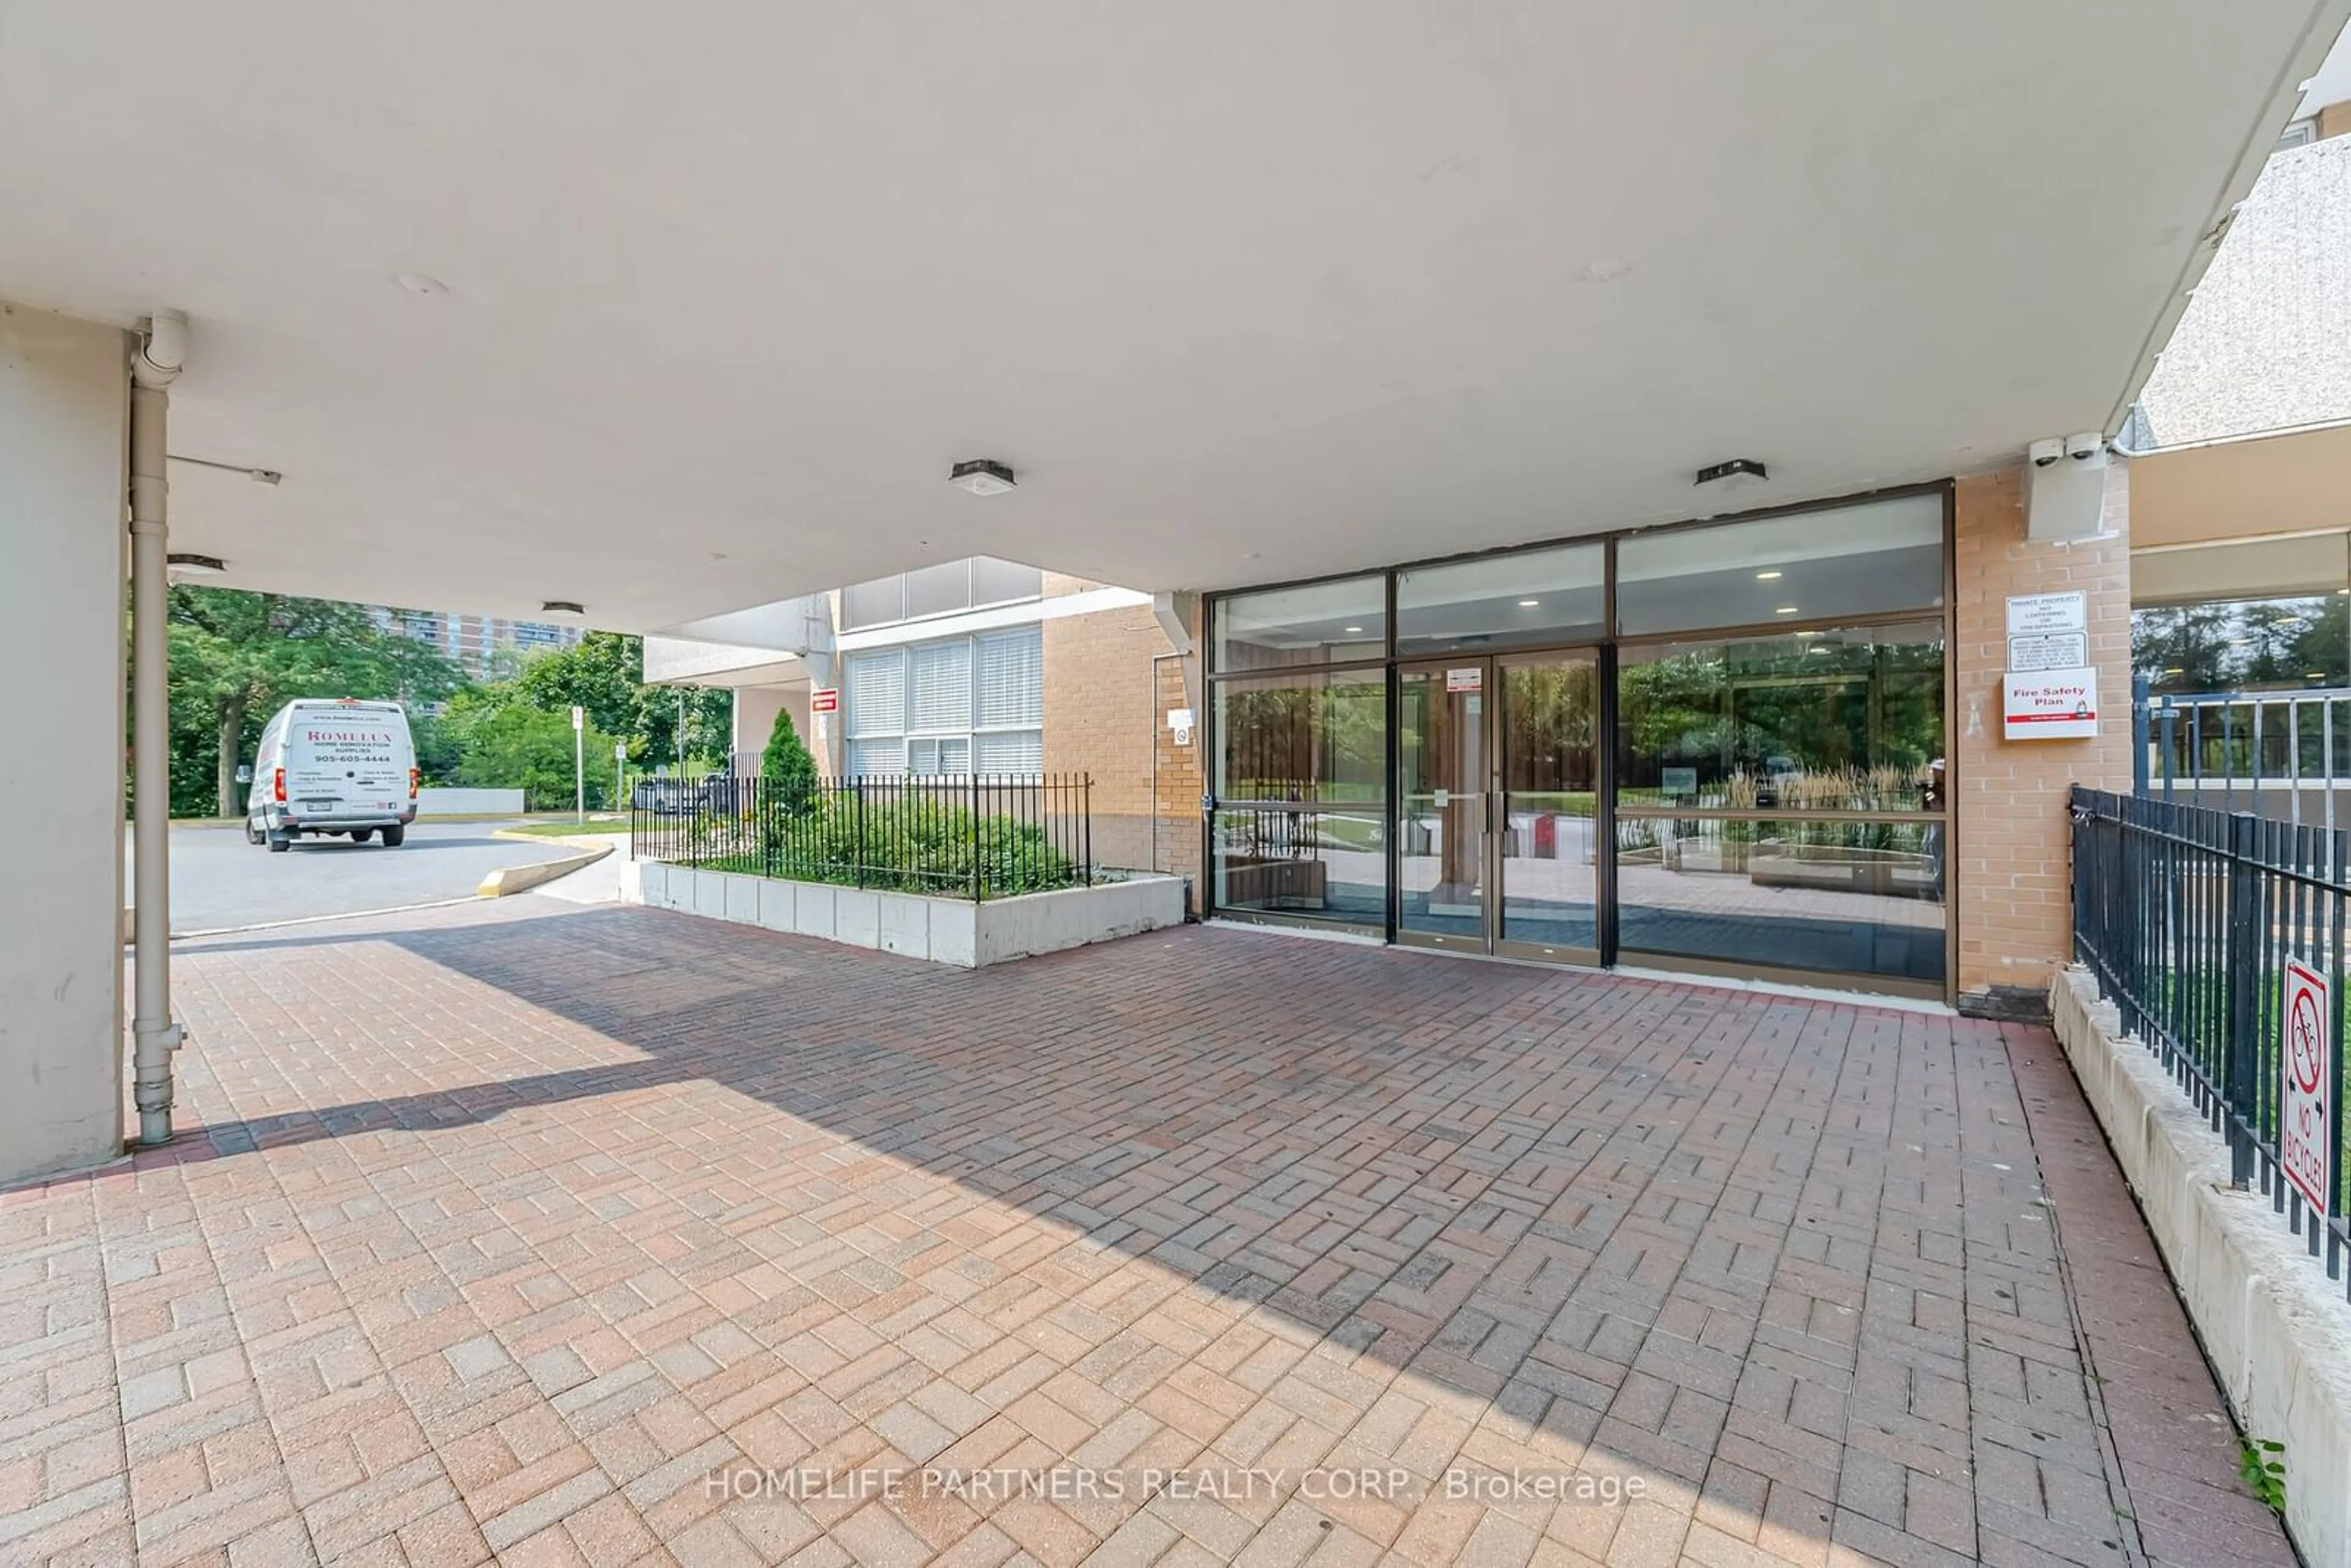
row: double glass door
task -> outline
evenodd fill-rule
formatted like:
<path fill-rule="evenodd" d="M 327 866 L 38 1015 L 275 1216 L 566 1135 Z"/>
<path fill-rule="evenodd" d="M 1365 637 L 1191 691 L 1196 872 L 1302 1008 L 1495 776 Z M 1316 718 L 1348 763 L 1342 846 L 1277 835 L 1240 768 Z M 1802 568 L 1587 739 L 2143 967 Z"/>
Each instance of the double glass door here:
<path fill-rule="evenodd" d="M 1397 933 L 1415 945 L 1591 963 L 1598 962 L 1599 671 L 1595 653 L 1588 649 L 1489 657 L 1454 657 L 1398 667 Z"/>

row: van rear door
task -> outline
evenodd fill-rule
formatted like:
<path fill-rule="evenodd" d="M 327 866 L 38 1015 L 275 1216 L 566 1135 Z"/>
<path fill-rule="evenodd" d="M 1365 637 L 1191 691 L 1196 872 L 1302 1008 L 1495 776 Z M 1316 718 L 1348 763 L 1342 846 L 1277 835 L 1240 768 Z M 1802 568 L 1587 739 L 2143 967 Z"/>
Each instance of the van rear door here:
<path fill-rule="evenodd" d="M 344 819 L 397 817 L 406 804 L 412 754 L 404 716 L 398 710 L 381 707 L 339 706 L 296 710 L 289 719 L 286 742 L 287 809 L 299 819 Z"/>

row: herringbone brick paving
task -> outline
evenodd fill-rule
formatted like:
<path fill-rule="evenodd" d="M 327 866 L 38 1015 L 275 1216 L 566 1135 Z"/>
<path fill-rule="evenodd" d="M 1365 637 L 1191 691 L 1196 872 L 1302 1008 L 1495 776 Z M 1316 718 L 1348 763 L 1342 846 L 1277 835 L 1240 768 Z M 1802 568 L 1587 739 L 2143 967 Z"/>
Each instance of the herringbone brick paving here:
<path fill-rule="evenodd" d="M 529 899 L 193 944 L 176 967 L 185 1019 L 180 1142 L 99 1173 L 0 1196 L 0 1558 L 11 1563 L 1993 1563 L 2291 1561 L 2269 1516 L 2232 1483 L 2233 1443 L 2177 1315 L 2145 1302 L 2152 1253 L 2043 1031 L 1196 927 L 971 974 L 642 909 L 563 910 Z M 2085 1259 L 2043 1187 L 2033 1129 L 2064 1143 L 2065 1181 L 2100 1239 Z M 2106 1412 L 2132 1398 L 2177 1424 L 2169 1439 L 2117 1443 Z M 2102 1291 L 2138 1302 L 2113 1355 L 2083 1303 Z M 1007 1497 L 932 1483 L 978 1470 L 1032 1477 Z"/>

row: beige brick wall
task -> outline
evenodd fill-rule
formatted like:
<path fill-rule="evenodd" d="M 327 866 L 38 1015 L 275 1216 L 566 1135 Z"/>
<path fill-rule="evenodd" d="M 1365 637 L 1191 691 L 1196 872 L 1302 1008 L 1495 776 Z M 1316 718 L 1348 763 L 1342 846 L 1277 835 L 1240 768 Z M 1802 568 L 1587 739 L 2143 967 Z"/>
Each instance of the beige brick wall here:
<path fill-rule="evenodd" d="M 1048 771 L 1091 773 L 1095 859 L 1102 864 L 1147 870 L 1156 859 L 1158 869 L 1196 875 L 1199 857 L 1200 735 L 1196 727 L 1190 746 L 1177 747 L 1165 724 L 1166 711 L 1186 706 L 1176 660 L 1159 660 L 1155 692 L 1154 656 L 1174 652 L 1149 604 L 1045 620 L 1042 625 L 1045 766 Z M 1046 597 L 1081 591 L 1081 580 L 1048 573 Z M 1154 794 L 1154 753 L 1157 754 L 1157 788 Z"/>
<path fill-rule="evenodd" d="M 2066 795 L 2072 783 L 2127 789 L 2131 775 L 2128 509 L 2126 473 L 2118 459 L 2109 466 L 2105 517 L 2116 537 L 2066 546 L 2034 544 L 2025 539 L 2022 469 L 1959 480 L 1955 497 L 1954 676 L 1958 701 L 1950 752 L 1950 788 L 1955 806 L 1953 883 L 1959 939 L 1958 986 L 1963 1007 L 1998 999 L 2003 991 L 2043 992 L 2053 969 L 2069 960 L 2071 946 L 2070 824 Z M 2008 742 L 2002 737 L 2001 685 L 2005 665 L 2005 600 L 2009 595 L 2072 590 L 2086 591 L 2092 657 L 2098 673 L 2100 733 L 2095 739 Z"/>

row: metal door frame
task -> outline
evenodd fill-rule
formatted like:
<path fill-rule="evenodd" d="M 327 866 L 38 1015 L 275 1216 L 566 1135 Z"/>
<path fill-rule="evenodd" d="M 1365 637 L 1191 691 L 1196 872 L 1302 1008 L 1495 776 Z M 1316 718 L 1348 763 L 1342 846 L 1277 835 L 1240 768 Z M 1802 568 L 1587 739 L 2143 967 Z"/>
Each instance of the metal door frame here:
<path fill-rule="evenodd" d="M 1478 739 L 1485 778 L 1476 781 L 1479 810 L 1480 931 L 1476 936 L 1414 929 L 1405 925 L 1404 873 L 1409 807 L 1402 773 L 1405 758 L 1401 724 L 1406 682 L 1415 675 L 1430 676 L 1441 684 L 1447 671 L 1476 666 L 1480 670 L 1480 696 L 1498 694 L 1496 656 L 1485 653 L 1463 653 L 1397 661 L 1392 679 L 1396 697 L 1394 729 L 1395 766 L 1389 781 L 1395 850 L 1393 857 L 1394 939 L 1397 944 L 1458 953 L 1492 955 L 1500 917 L 1494 895 L 1498 882 L 1500 839 L 1493 825 L 1499 771 L 1496 752 L 1498 704 L 1480 701 Z M 1449 695 L 1439 684 L 1438 695 Z"/>
<path fill-rule="evenodd" d="M 1603 835 L 1607 823 L 1608 758 L 1613 748 L 1613 732 L 1601 727 L 1611 715 L 1604 693 L 1611 674 L 1599 644 L 1579 643 L 1489 655 L 1496 694 L 1488 719 L 1491 755 L 1491 810 L 1508 828 L 1508 789 L 1506 786 L 1503 750 L 1507 738 L 1508 669 L 1582 664 L 1592 671 L 1593 682 L 1593 945 L 1588 947 L 1509 938 L 1504 927 L 1508 894 L 1501 833 L 1489 832 L 1491 904 L 1489 913 L 1489 951 L 1496 956 L 1593 968 L 1603 967 L 1602 947 L 1609 925 L 1607 866 L 1614 862 L 1613 834 Z"/>

